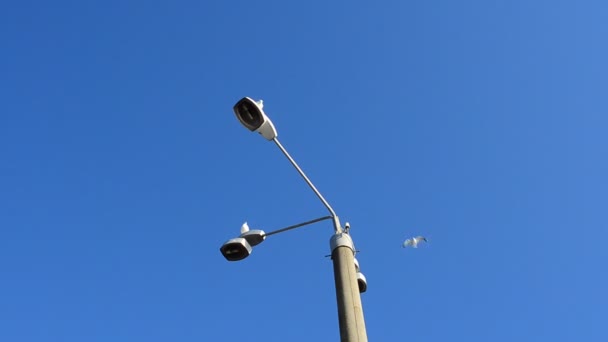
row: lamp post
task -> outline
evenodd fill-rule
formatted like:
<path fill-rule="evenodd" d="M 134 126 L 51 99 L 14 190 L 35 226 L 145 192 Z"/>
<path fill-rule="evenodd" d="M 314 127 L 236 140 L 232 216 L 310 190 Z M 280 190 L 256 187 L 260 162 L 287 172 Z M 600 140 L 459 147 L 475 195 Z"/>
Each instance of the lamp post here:
<path fill-rule="evenodd" d="M 332 220 L 334 232 L 330 239 L 330 247 L 333 264 L 341 341 L 346 342 L 366 342 L 367 338 L 360 294 L 366 291 L 367 287 L 366 279 L 360 271 L 358 262 L 355 258 L 356 252 L 353 241 L 349 233 L 350 227 L 348 223 L 341 227 L 339 219 L 333 209 L 278 140 L 276 130 L 273 124 L 263 111 L 263 104 L 261 100 L 257 102 L 248 97 L 244 97 L 234 105 L 234 111 L 241 124 L 251 131 L 259 133 L 266 139 L 275 143 L 327 209 L 330 215 L 297 224 L 266 233 L 262 230 L 250 230 L 247 223 L 242 224 L 240 236 L 229 240 L 221 246 L 220 251 L 228 261 L 236 261 L 244 259 L 250 255 L 254 247 L 262 242 L 269 236 L 325 220 Z"/>

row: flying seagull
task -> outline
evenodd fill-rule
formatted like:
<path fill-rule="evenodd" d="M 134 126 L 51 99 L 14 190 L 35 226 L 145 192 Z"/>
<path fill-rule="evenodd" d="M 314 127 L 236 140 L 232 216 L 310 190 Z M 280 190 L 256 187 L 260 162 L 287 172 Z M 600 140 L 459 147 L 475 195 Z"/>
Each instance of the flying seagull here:
<path fill-rule="evenodd" d="M 417 248 L 419 243 L 422 241 L 427 242 L 427 240 L 425 237 L 421 236 L 418 236 L 413 238 L 407 239 L 405 240 L 402 245 L 403 248 L 410 247 Z"/>

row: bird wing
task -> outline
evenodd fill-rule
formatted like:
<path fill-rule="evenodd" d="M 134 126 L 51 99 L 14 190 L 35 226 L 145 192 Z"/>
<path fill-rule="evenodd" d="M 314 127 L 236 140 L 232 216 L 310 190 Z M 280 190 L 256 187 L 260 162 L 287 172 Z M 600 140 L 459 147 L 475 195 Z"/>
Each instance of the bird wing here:
<path fill-rule="evenodd" d="M 418 242 L 423 241 L 427 242 L 427 239 L 425 237 L 421 236 L 418 236 L 415 238 Z"/>
<path fill-rule="evenodd" d="M 404 247 L 404 248 L 412 245 L 413 243 L 412 239 L 406 239 L 403 243 L 402 247 Z"/>

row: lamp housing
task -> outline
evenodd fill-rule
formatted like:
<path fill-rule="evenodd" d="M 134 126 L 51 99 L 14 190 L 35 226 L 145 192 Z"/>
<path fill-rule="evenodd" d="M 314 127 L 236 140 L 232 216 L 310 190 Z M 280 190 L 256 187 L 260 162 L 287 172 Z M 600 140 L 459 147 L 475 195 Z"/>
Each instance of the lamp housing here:
<path fill-rule="evenodd" d="M 257 245 L 264 241 L 266 237 L 265 233 L 263 230 L 259 230 L 255 229 L 256 230 L 250 230 L 245 232 L 240 235 L 240 237 L 245 239 L 249 244 L 252 247 Z"/>
<path fill-rule="evenodd" d="M 361 272 L 357 272 L 356 275 L 358 285 L 359 289 L 359 292 L 362 293 L 366 292 L 367 288 L 367 282 L 365 277 Z"/>
<path fill-rule="evenodd" d="M 244 126 L 251 131 L 257 132 L 268 140 L 272 140 L 276 138 L 278 134 L 273 124 L 263 111 L 263 103 L 261 100 L 257 102 L 248 97 L 244 97 L 235 104 L 233 108 L 235 114 L 237 118 L 241 123 Z"/>
<path fill-rule="evenodd" d="M 227 241 L 221 246 L 220 250 L 223 256 L 229 261 L 238 261 L 244 259 L 250 255 L 252 251 L 252 247 L 245 238 L 239 237 Z"/>

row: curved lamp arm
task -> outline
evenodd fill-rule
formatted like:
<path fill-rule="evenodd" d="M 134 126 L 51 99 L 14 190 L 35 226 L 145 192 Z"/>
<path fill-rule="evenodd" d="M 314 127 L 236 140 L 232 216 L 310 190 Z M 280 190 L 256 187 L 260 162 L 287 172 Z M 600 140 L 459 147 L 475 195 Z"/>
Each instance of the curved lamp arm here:
<path fill-rule="evenodd" d="M 336 233 L 341 233 L 342 231 L 338 217 L 333 209 L 309 179 L 283 146 L 275 136 L 273 139 L 272 139 L 282 152 L 287 158 L 316 195 L 321 201 L 328 210 L 330 212 L 334 227 Z"/>

